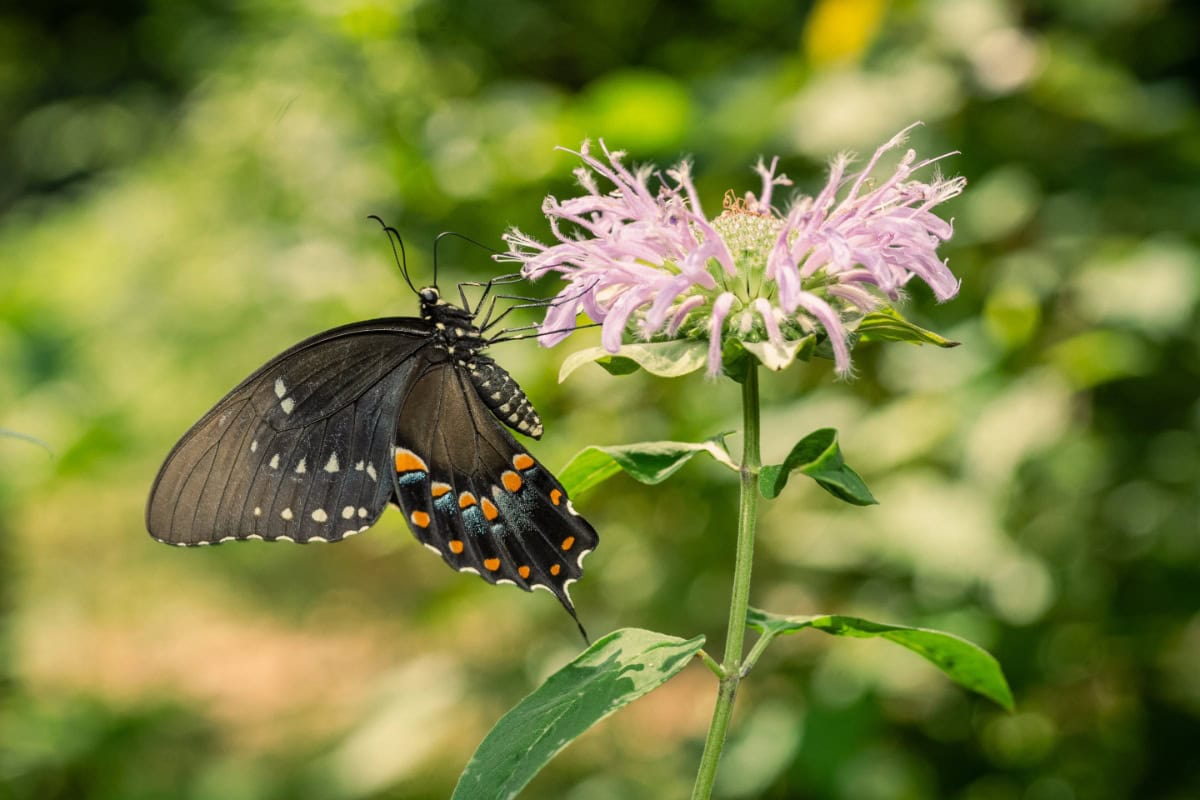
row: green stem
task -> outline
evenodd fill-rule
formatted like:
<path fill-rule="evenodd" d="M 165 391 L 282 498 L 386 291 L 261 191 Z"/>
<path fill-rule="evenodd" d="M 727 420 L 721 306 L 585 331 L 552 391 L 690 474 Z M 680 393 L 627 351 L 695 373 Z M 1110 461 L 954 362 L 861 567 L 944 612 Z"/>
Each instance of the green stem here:
<path fill-rule="evenodd" d="M 745 659 L 741 667 L 741 677 L 745 678 L 757 662 L 762 653 L 771 642 L 776 634 L 768 633 L 763 633 L 755 643 L 750 652 Z"/>
<path fill-rule="evenodd" d="M 693 800 L 707 800 L 711 794 L 740 679 L 753 558 L 753 545 L 756 526 L 760 461 L 759 394 L 757 364 L 747 367 L 742 385 L 744 445 L 740 470 L 740 486 L 738 532 L 733 584 L 723 667 L 726 676 L 720 681 L 717 698 L 692 796 Z"/>
<path fill-rule="evenodd" d="M 704 650 L 700 650 L 698 656 L 707 668 L 714 673 L 718 679 L 723 679 L 726 675 L 723 667 Z"/>

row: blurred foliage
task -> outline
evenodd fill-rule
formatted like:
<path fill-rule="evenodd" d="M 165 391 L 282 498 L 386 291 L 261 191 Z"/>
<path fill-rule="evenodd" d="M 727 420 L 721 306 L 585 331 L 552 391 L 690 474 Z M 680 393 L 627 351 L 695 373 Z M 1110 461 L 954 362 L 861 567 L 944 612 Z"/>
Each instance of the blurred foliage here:
<path fill-rule="evenodd" d="M 942 167 L 969 177 L 948 256 L 964 283 L 961 297 L 940 307 L 917 289 L 906 315 L 964 344 L 952 352 L 881 343 L 859 349 L 856 381 L 838 384 L 820 362 L 764 380 L 768 464 L 806 432 L 829 425 L 882 505 L 855 510 L 800 484 L 766 507 L 753 602 L 786 614 L 839 613 L 949 629 L 988 646 L 1006 667 L 1018 706 L 1010 716 L 954 688 L 912 654 L 862 643 L 799 637 L 773 647 L 745 687 L 719 789 L 727 798 L 1061 800 L 1200 797 L 1200 491 L 1200 340 L 1196 306 L 1200 283 L 1200 8 L 1164 0 L 868 0 L 555 3 L 373 0 L 130 0 L 88 5 L 52 1 L 0 9 L 0 427 L 48 442 L 54 455 L 15 437 L 0 437 L 0 798 L 444 798 L 487 728 L 578 649 L 576 630 L 554 602 L 451 573 L 421 549 L 393 514 L 369 534 L 331 548 L 243 545 L 187 553 L 154 545 L 142 531 L 142 502 L 162 456 L 189 424 L 256 365 L 305 335 L 342 322 L 415 310 L 370 212 L 403 230 L 416 280 L 429 279 L 433 235 L 447 228 L 496 244 L 506 225 L 541 232 L 540 198 L 571 192 L 570 157 L 552 148 L 599 135 L 640 162 L 694 156 L 704 202 L 713 210 L 727 188 L 754 189 L 753 160 L 777 152 L 800 190 L 816 186 L 833 151 L 867 151 L 915 118 L 921 152 L 962 151 Z M 657 487 L 616 478 L 580 504 L 604 539 L 573 595 L 593 634 L 628 625 L 720 641 L 727 598 L 736 487 L 723 469 L 700 458 Z M 538 454 L 555 465 L 586 444 L 698 439 L 737 427 L 736 389 L 695 375 L 673 381 L 583 367 L 560 387 L 553 378 L 565 354 L 521 343 L 496 354 L 525 386 L 549 424 Z M 530 785 L 527 797 L 676 797 L 689 787 L 714 694 L 712 677 L 697 665 L 582 738 Z M 440 252 L 442 285 L 491 273 L 486 252 L 455 243 Z"/>

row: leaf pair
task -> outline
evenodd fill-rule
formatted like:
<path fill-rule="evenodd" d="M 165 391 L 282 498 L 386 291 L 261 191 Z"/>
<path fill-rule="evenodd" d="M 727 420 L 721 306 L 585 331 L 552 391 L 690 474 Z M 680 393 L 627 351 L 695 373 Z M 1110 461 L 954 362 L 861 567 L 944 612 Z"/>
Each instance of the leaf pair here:
<path fill-rule="evenodd" d="M 649 442 L 618 446 L 590 446 L 579 452 L 558 475 L 568 493 L 577 496 L 622 471 L 642 483 L 652 485 L 664 481 L 696 455 L 706 452 L 719 463 L 736 472 L 739 468 L 724 447 L 725 433 L 699 443 L 667 441 Z M 836 429 L 824 428 L 813 432 L 797 443 L 782 464 L 761 467 L 760 490 L 764 497 L 772 500 L 781 493 L 793 472 L 799 472 L 811 478 L 838 499 L 856 505 L 869 505 L 877 502 L 858 474 L 845 463 L 838 445 Z"/>

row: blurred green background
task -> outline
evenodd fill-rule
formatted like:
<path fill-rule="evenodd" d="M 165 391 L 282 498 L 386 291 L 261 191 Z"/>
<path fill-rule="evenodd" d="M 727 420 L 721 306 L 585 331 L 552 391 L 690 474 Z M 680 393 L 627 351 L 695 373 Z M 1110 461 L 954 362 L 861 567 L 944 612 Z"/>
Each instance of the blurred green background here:
<path fill-rule="evenodd" d="M 719 786 L 722 798 L 1045 800 L 1200 797 L 1200 359 L 1196 301 L 1200 287 L 1200 8 L 1164 0 L 878 0 L 549 3 L 346 0 L 7 4 L 0 13 L 0 427 L 43 439 L 54 451 L 0 437 L 0 798 L 441 798 L 494 719 L 579 650 L 575 628 L 554 601 L 455 574 L 418 546 L 393 512 L 368 534 L 334 547 L 244 545 L 185 552 L 153 544 L 143 530 L 142 505 L 159 462 L 183 430 L 250 370 L 303 336 L 347 321 L 415 311 L 371 212 L 404 232 L 415 281 L 429 279 L 432 236 L 448 228 L 494 244 L 509 224 L 545 236 L 541 197 L 571 192 L 571 158 L 552 149 L 594 136 L 662 166 L 691 153 L 710 211 L 727 189 L 755 190 L 754 159 L 777 153 L 800 191 L 819 188 L 828 156 L 844 148 L 866 153 L 912 120 L 924 120 L 911 141 L 925 155 L 961 150 L 943 166 L 971 183 L 946 209 L 958 231 L 945 252 L 964 285 L 960 298 L 938 307 L 916 286 L 908 316 L 965 343 L 954 351 L 878 345 L 857 352 L 858 380 L 837 384 L 826 361 L 766 377 L 765 457 L 777 460 L 807 431 L 831 424 L 882 505 L 856 510 L 798 482 L 765 510 L 752 601 L 781 613 L 837 612 L 951 629 L 989 646 L 1006 666 L 1019 706 L 1010 716 L 952 686 L 919 658 L 884 643 L 791 636 L 771 649 L 743 691 Z M 727 472 L 698 462 L 657 488 L 618 478 L 577 502 L 604 537 L 573 597 L 593 635 L 630 625 L 723 642 L 736 496 Z M 548 424 L 538 455 L 557 466 L 584 444 L 703 437 L 738 426 L 737 391 L 731 383 L 610 376 L 590 366 L 558 386 L 557 364 L 590 333 L 554 351 L 513 343 L 495 354 L 521 380 Z M 529 787 L 528 798 L 679 798 L 689 790 L 716 686 L 698 665 L 576 742 Z M 442 287 L 495 271 L 483 250 L 452 244 L 442 254 Z"/>

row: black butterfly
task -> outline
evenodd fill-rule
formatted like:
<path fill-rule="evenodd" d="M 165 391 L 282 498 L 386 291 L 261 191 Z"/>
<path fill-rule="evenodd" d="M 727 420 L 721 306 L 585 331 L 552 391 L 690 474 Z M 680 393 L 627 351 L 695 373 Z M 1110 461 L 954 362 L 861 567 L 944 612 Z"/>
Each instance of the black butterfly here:
<path fill-rule="evenodd" d="M 511 583 L 527 591 L 539 588 L 549 590 L 575 618 L 567 587 L 582 575 L 582 559 L 599 543 L 596 531 L 574 509 L 560 482 L 515 440 L 505 426 L 537 439 L 544 430 L 538 415 L 514 378 L 482 352 L 500 336 L 484 337 L 489 323 L 476 324 L 483 297 L 472 311 L 464 295 L 462 308 L 442 300 L 436 285 L 419 290 L 420 317 L 383 318 L 339 327 L 307 339 L 274 358 L 235 388 L 185 434 L 162 465 L 149 496 L 145 522 L 152 537 L 167 544 L 194 546 L 249 539 L 298 542 L 334 542 L 369 529 L 379 519 L 388 503 L 398 505 L 415 537 L 459 572 L 473 572 L 490 583 Z"/>

